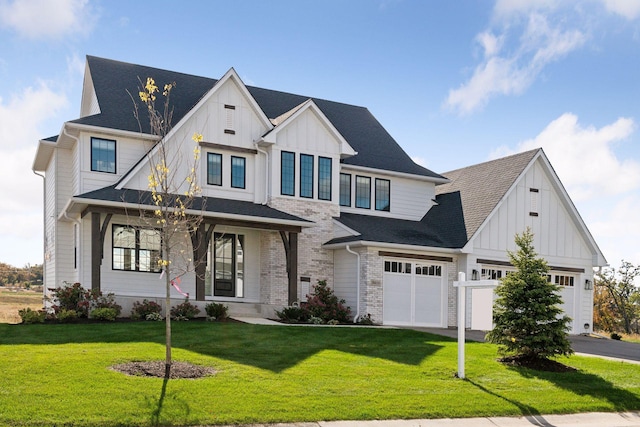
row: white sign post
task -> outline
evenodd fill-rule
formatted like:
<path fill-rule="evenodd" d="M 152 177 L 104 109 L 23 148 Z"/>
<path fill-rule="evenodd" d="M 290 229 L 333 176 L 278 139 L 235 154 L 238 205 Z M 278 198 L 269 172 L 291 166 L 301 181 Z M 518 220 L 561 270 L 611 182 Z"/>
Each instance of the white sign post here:
<path fill-rule="evenodd" d="M 466 281 L 466 276 L 464 272 L 458 272 L 458 280 L 453 283 L 454 287 L 458 288 L 458 302 L 457 306 L 458 314 L 458 378 L 465 379 L 465 339 L 466 317 L 466 288 L 494 288 L 498 286 L 500 282 L 497 280 L 478 280 Z"/>

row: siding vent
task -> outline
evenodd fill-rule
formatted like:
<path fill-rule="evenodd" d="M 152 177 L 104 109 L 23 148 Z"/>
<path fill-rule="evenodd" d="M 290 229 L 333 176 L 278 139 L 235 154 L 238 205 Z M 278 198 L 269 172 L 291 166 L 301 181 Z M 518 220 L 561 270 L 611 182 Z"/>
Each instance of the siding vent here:
<path fill-rule="evenodd" d="M 529 215 L 535 217 L 539 216 L 539 189 L 535 188 L 530 188 L 530 211 Z"/>
<path fill-rule="evenodd" d="M 232 105 L 225 104 L 224 106 L 226 115 L 226 124 L 224 132 L 226 134 L 234 135 L 235 133 L 234 127 L 235 123 L 234 124 L 235 114 L 235 110 L 236 106 Z"/>

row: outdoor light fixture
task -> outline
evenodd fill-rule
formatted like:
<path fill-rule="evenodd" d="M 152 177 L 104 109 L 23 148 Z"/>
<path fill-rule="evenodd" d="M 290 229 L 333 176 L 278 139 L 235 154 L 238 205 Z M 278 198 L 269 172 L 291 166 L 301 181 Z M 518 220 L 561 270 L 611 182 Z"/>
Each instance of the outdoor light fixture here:
<path fill-rule="evenodd" d="M 593 289 L 593 282 L 591 280 L 587 279 L 586 278 L 584 288 L 585 290 L 589 290 Z"/>
<path fill-rule="evenodd" d="M 472 271 L 472 280 L 474 280 L 475 281 L 480 279 L 478 270 L 474 269 Z"/>

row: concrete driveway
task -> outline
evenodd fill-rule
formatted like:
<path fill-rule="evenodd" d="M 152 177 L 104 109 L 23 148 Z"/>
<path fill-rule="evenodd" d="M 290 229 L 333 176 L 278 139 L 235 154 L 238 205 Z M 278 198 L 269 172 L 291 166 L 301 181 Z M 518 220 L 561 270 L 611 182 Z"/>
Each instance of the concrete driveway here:
<path fill-rule="evenodd" d="M 572 344 L 572 348 L 576 353 L 601 357 L 627 360 L 633 362 L 640 364 L 640 344 L 590 336 L 576 335 L 571 335 L 569 338 Z M 418 330 L 434 334 L 441 335 L 453 338 L 457 338 L 457 328 L 411 328 Z M 465 336 L 467 340 L 484 342 L 485 331 L 470 330 L 466 330 Z"/>

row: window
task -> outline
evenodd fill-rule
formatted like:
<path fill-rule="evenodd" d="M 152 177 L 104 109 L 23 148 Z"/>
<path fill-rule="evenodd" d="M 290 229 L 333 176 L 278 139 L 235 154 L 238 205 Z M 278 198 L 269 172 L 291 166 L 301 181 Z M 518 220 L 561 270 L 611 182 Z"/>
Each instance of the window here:
<path fill-rule="evenodd" d="M 160 272 L 160 267 L 158 263 L 161 252 L 161 240 L 159 231 L 154 229 L 135 228 L 130 226 L 120 225 L 114 224 L 112 228 L 112 236 L 113 258 L 112 262 L 114 270 L 136 271 L 149 272 Z"/>
<path fill-rule="evenodd" d="M 295 157 L 294 153 L 290 152 L 283 151 L 281 154 L 281 195 L 288 195 L 292 196 L 295 195 Z"/>
<path fill-rule="evenodd" d="M 396 261 L 385 261 L 384 270 L 386 272 L 398 273 L 407 274 L 411 274 L 412 270 L 412 264 L 404 262 Z"/>
<path fill-rule="evenodd" d="M 319 157 L 318 164 L 318 199 L 323 200 L 331 200 L 332 194 L 332 159 L 324 157 Z"/>
<path fill-rule="evenodd" d="M 442 267 L 438 265 L 423 265 L 417 264 L 416 267 L 416 275 L 418 275 L 440 277 L 442 276 Z"/>
<path fill-rule="evenodd" d="M 573 287 L 574 285 L 574 277 L 572 276 L 560 275 L 555 275 L 555 284 L 560 286 L 564 286 Z"/>
<path fill-rule="evenodd" d="M 481 271 L 481 276 L 482 280 L 497 280 L 501 279 L 503 275 L 503 271 L 502 270 L 494 269 L 487 269 L 483 268 Z"/>
<path fill-rule="evenodd" d="M 236 188 L 240 188 L 244 189 L 245 187 L 246 163 L 246 159 L 243 157 L 231 156 L 231 187 Z"/>
<path fill-rule="evenodd" d="M 91 140 L 91 171 L 111 173 L 116 173 L 116 141 L 92 137 Z"/>
<path fill-rule="evenodd" d="M 361 208 L 370 209 L 371 205 L 371 177 L 356 176 L 355 203 L 356 208 Z"/>
<path fill-rule="evenodd" d="M 340 206 L 351 206 L 351 174 L 340 173 Z"/>
<path fill-rule="evenodd" d="M 211 185 L 222 186 L 222 155 L 214 153 L 207 153 L 207 184 Z"/>
<path fill-rule="evenodd" d="M 375 183 L 375 209 L 381 211 L 390 211 L 390 181 L 385 179 L 380 179 L 376 178 Z"/>
<path fill-rule="evenodd" d="M 313 198 L 313 191 L 314 169 L 314 156 L 305 154 L 300 154 L 300 196 L 307 198 Z"/>

